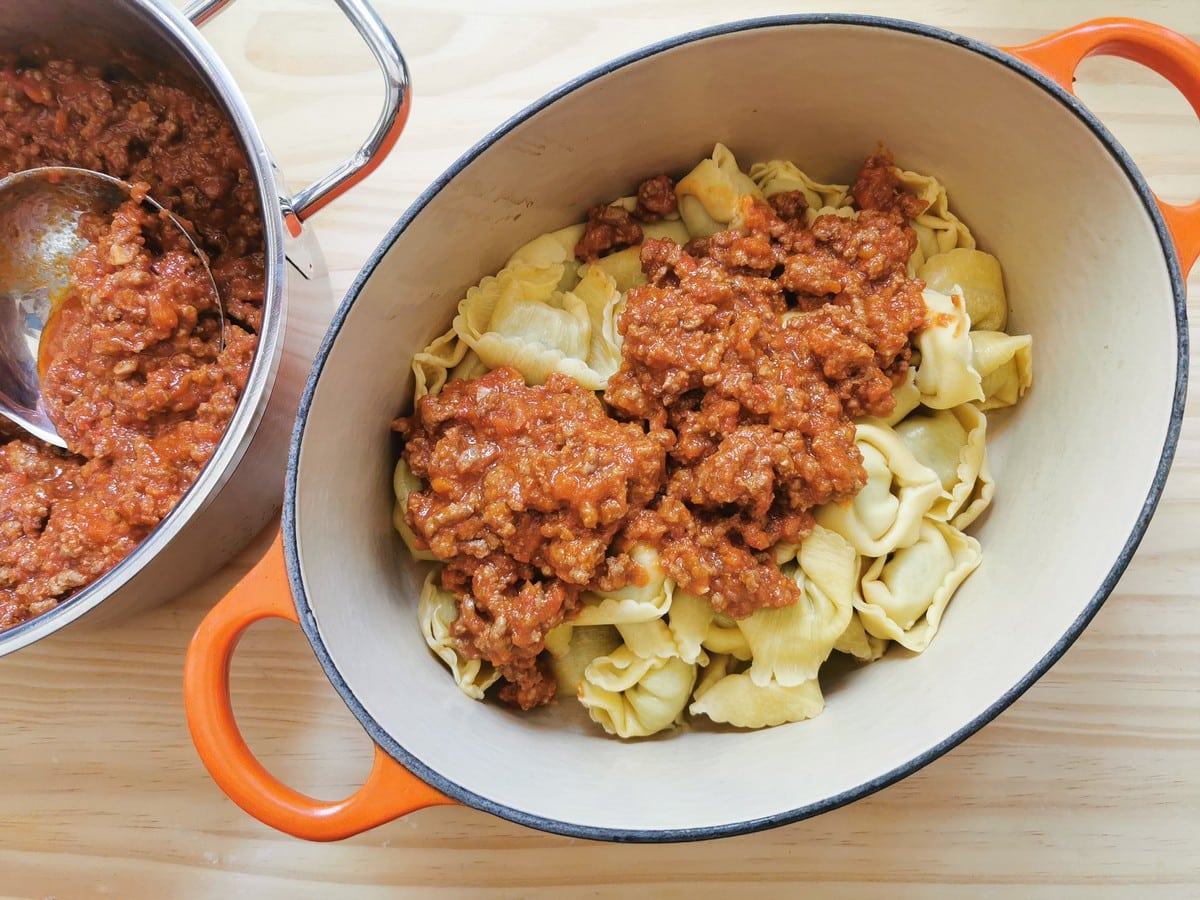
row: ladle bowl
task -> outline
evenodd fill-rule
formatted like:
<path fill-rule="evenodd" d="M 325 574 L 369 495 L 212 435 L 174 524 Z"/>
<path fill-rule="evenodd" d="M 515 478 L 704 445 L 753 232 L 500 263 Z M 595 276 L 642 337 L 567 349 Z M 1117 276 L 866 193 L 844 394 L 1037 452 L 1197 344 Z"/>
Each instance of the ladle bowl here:
<path fill-rule="evenodd" d="M 80 232 L 81 221 L 85 214 L 109 215 L 126 200 L 137 199 L 182 232 L 208 274 L 220 319 L 223 349 L 224 315 L 219 293 L 204 252 L 198 247 L 184 224 L 162 205 L 121 179 L 92 170 L 59 165 L 21 170 L 0 180 L 0 414 L 41 440 L 64 449 L 68 446 L 46 411 L 41 392 L 40 348 L 51 319 L 51 314 L 69 291 L 71 261 L 89 242 Z"/>

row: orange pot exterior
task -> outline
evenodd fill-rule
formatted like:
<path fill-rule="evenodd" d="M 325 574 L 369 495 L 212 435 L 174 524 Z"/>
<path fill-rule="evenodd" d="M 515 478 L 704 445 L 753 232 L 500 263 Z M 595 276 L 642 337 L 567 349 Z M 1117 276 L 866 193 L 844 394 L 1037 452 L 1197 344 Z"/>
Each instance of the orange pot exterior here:
<path fill-rule="evenodd" d="M 1140 63 L 1166 78 L 1182 93 L 1200 117 L 1200 45 L 1169 29 L 1149 22 L 1125 18 L 1105 18 L 1087 22 L 1022 46 L 1003 48 L 1008 52 L 1038 69 L 1066 90 L 1072 92 L 1075 71 L 1082 60 L 1092 55 L 1110 55 Z M 1175 245 L 1180 264 L 1185 276 L 1200 257 L 1200 201 L 1181 206 L 1170 204 L 1156 198 Z"/>
<path fill-rule="evenodd" d="M 277 535 L 268 552 L 249 574 L 205 616 L 189 647 L 184 672 L 184 697 L 188 725 L 199 755 L 214 780 L 242 809 L 269 826 L 301 838 L 318 841 L 338 840 L 370 829 L 417 809 L 454 802 L 423 782 L 376 745 L 373 768 L 361 789 L 341 801 L 318 801 L 287 786 L 271 775 L 252 753 L 239 732 L 232 709 L 229 686 L 230 659 L 242 634 L 254 622 L 275 616 L 299 624 L 288 580 L 281 535 Z"/>

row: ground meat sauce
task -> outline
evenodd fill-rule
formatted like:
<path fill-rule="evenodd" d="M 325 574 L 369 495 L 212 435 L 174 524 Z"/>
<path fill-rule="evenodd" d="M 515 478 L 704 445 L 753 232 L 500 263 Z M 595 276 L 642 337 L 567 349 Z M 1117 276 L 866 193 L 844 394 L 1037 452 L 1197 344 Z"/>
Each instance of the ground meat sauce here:
<path fill-rule="evenodd" d="M 674 189 L 674 183 L 668 175 L 660 175 L 642 182 L 637 192 L 634 217 L 644 222 L 653 222 L 677 212 L 677 199 Z"/>
<path fill-rule="evenodd" d="M 429 490 L 411 493 L 407 515 L 438 558 L 447 560 L 442 584 L 461 598 L 454 632 L 473 657 L 491 660 L 510 683 L 505 695 L 525 708 L 551 700 L 555 682 L 537 667 L 545 633 L 571 616 L 581 589 L 622 586 L 646 575 L 625 555 L 609 555 L 613 540 L 628 518 L 653 501 L 665 476 L 664 435 L 647 435 L 638 424 L 619 422 L 608 415 L 598 397 L 565 375 L 551 374 L 543 386 L 528 387 L 518 371 L 502 366 L 473 381 L 452 381 L 439 395 L 423 398 L 412 418 L 398 420 L 397 427 L 406 440 L 405 458 L 413 472 L 429 484 Z"/>
<path fill-rule="evenodd" d="M 577 244 L 574 251 L 577 257 L 586 261 L 594 261 L 606 252 L 628 246 L 636 245 L 642 241 L 643 233 L 640 226 L 631 213 L 620 205 L 600 205 L 590 209 L 584 235 Z"/>
<path fill-rule="evenodd" d="M 208 98 L 193 91 L 134 77 L 126 67 L 93 68 L 56 58 L 45 50 L 0 59 L 0 173 L 53 164 L 95 168 L 134 183 L 187 222 L 208 257 L 226 309 L 224 347 L 211 285 L 186 241 L 132 199 L 107 219 L 88 218 L 81 227 L 91 243 L 72 263 L 70 291 L 55 313 L 43 347 L 42 387 L 47 410 L 73 452 L 63 452 L 32 438 L 0 419 L 0 630 L 47 610 L 121 561 L 173 507 L 211 455 L 237 404 L 256 347 L 264 284 L 262 219 L 247 162 L 223 115 Z"/>
<path fill-rule="evenodd" d="M 410 493 L 406 516 L 417 537 L 445 562 L 442 585 L 458 597 L 459 615 L 453 629 L 465 654 L 494 662 L 506 680 L 502 697 L 525 708 L 550 701 L 554 685 L 537 665 L 546 631 L 571 617 L 581 589 L 613 589 L 643 576 L 627 555 L 634 543 L 650 543 L 679 588 L 708 597 L 716 611 L 735 618 L 797 602 L 799 588 L 775 566 L 772 549 L 781 542 L 798 542 L 813 527 L 812 508 L 854 496 L 866 481 L 852 419 L 860 415 L 886 416 L 894 410 L 893 389 L 907 373 L 912 338 L 926 323 L 921 281 L 906 277 L 906 263 L 916 245 L 909 197 L 900 190 L 889 157 L 882 152 L 867 160 L 852 190 L 861 212 L 854 218 L 823 215 L 807 227 L 802 193 L 743 201 L 743 227 L 679 245 L 669 240 L 645 239 L 640 256 L 649 284 L 628 290 L 620 322 L 623 362 L 600 399 L 563 376 L 552 375 L 543 387 L 526 387 L 518 373 L 504 368 L 421 399 L 413 416 L 395 422 L 405 439 L 404 458 L 429 489 Z M 603 209 L 616 209 L 637 226 L 623 207 L 595 208 L 576 253 L 586 260 L 612 247 Z M 652 215 L 666 215 L 674 206 L 673 187 L 660 175 L 638 191 Z"/>

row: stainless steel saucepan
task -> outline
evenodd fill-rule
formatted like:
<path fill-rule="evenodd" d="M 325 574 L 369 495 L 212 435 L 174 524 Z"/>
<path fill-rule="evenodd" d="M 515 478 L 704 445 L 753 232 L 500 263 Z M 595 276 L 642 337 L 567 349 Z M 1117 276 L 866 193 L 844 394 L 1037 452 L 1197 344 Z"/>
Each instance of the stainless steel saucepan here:
<path fill-rule="evenodd" d="M 204 470 L 174 509 L 126 559 L 58 607 L 0 634 L 0 656 L 22 648 L 84 617 L 92 621 L 145 607 L 172 597 L 224 563 L 280 510 L 288 441 L 304 379 L 321 335 L 287 314 L 292 303 L 332 306 L 331 288 L 320 251 L 305 220 L 358 183 L 388 155 L 405 123 L 410 105 L 407 68 L 394 38 L 365 0 L 335 0 L 373 53 L 383 73 L 384 108 L 363 144 L 340 165 L 295 195 L 289 195 L 245 100 L 230 73 L 197 28 L 225 8 L 231 0 L 201 0 L 182 13 L 164 0 L 46 0 L 0 5 L 0 48 L 48 45 L 58 54 L 85 62 L 104 63 L 112 59 L 114 49 L 140 57 L 153 67 L 209 93 L 227 117 L 246 155 L 264 218 L 266 282 L 259 346 L 244 392 L 223 438 Z"/>

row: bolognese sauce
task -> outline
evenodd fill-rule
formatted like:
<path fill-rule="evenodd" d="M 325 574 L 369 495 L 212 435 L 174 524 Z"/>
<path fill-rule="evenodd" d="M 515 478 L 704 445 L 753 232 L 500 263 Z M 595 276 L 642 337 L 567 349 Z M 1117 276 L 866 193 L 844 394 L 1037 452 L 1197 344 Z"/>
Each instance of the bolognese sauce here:
<path fill-rule="evenodd" d="M 413 415 L 396 421 L 406 461 L 426 488 L 409 494 L 406 517 L 420 544 L 445 563 L 441 583 L 457 597 L 456 636 L 465 655 L 492 662 L 508 682 L 501 696 L 524 708 L 550 702 L 554 686 L 537 661 L 546 631 L 571 618 L 581 590 L 612 590 L 645 577 L 628 555 L 634 544 L 651 544 L 677 587 L 708 598 L 716 612 L 735 618 L 797 602 L 800 589 L 774 565 L 772 547 L 797 542 L 813 528 L 813 507 L 855 496 L 866 480 L 852 419 L 862 415 L 888 416 L 909 366 L 912 337 L 927 324 L 922 281 L 908 277 L 905 266 L 916 245 L 909 205 L 885 153 L 867 159 L 852 190 L 860 208 L 856 216 L 819 215 L 809 226 L 801 192 L 742 199 L 742 227 L 680 244 L 670 240 L 644 239 L 640 259 L 648 283 L 628 290 L 620 318 L 622 363 L 600 398 L 560 374 L 530 388 L 514 369 L 498 369 L 474 381 L 453 381 L 439 394 L 421 398 Z M 635 218 L 649 221 L 676 208 L 670 179 L 661 175 L 643 184 L 635 212 L 593 210 L 575 253 L 585 261 L 642 238 Z"/>
<path fill-rule="evenodd" d="M 535 664 L 546 632 L 569 618 L 584 587 L 618 587 L 644 576 L 625 553 L 613 553 L 613 540 L 626 522 L 653 502 L 665 474 L 665 432 L 647 434 L 637 423 L 618 422 L 607 414 L 599 398 L 568 377 L 553 372 L 542 386 L 529 386 L 514 368 L 500 367 L 475 380 L 451 382 L 440 394 L 423 399 L 414 415 L 396 423 L 406 440 L 405 457 L 414 473 L 429 483 L 429 490 L 413 494 L 406 514 L 438 558 L 448 560 L 442 583 L 462 599 L 454 631 L 475 658 L 488 658 L 510 682 L 512 699 L 524 708 L 546 702 L 553 696 L 554 680 L 545 678 Z"/>
<path fill-rule="evenodd" d="M 264 286 L 263 222 L 252 175 L 232 128 L 213 100 L 195 90 L 133 75 L 131 67 L 89 67 L 42 50 L 0 58 L 0 175 L 47 164 L 96 169 L 131 182 L 187 222 L 208 258 L 226 313 L 224 331 L 210 282 L 190 247 L 133 198 L 108 217 L 87 219 L 80 228 L 91 243 L 72 261 L 70 285 L 45 339 L 41 385 L 46 408 L 71 450 L 67 453 L 38 441 L 0 418 L 0 631 L 48 610 L 116 565 L 170 512 L 214 451 L 243 391 L 257 343 Z"/>

